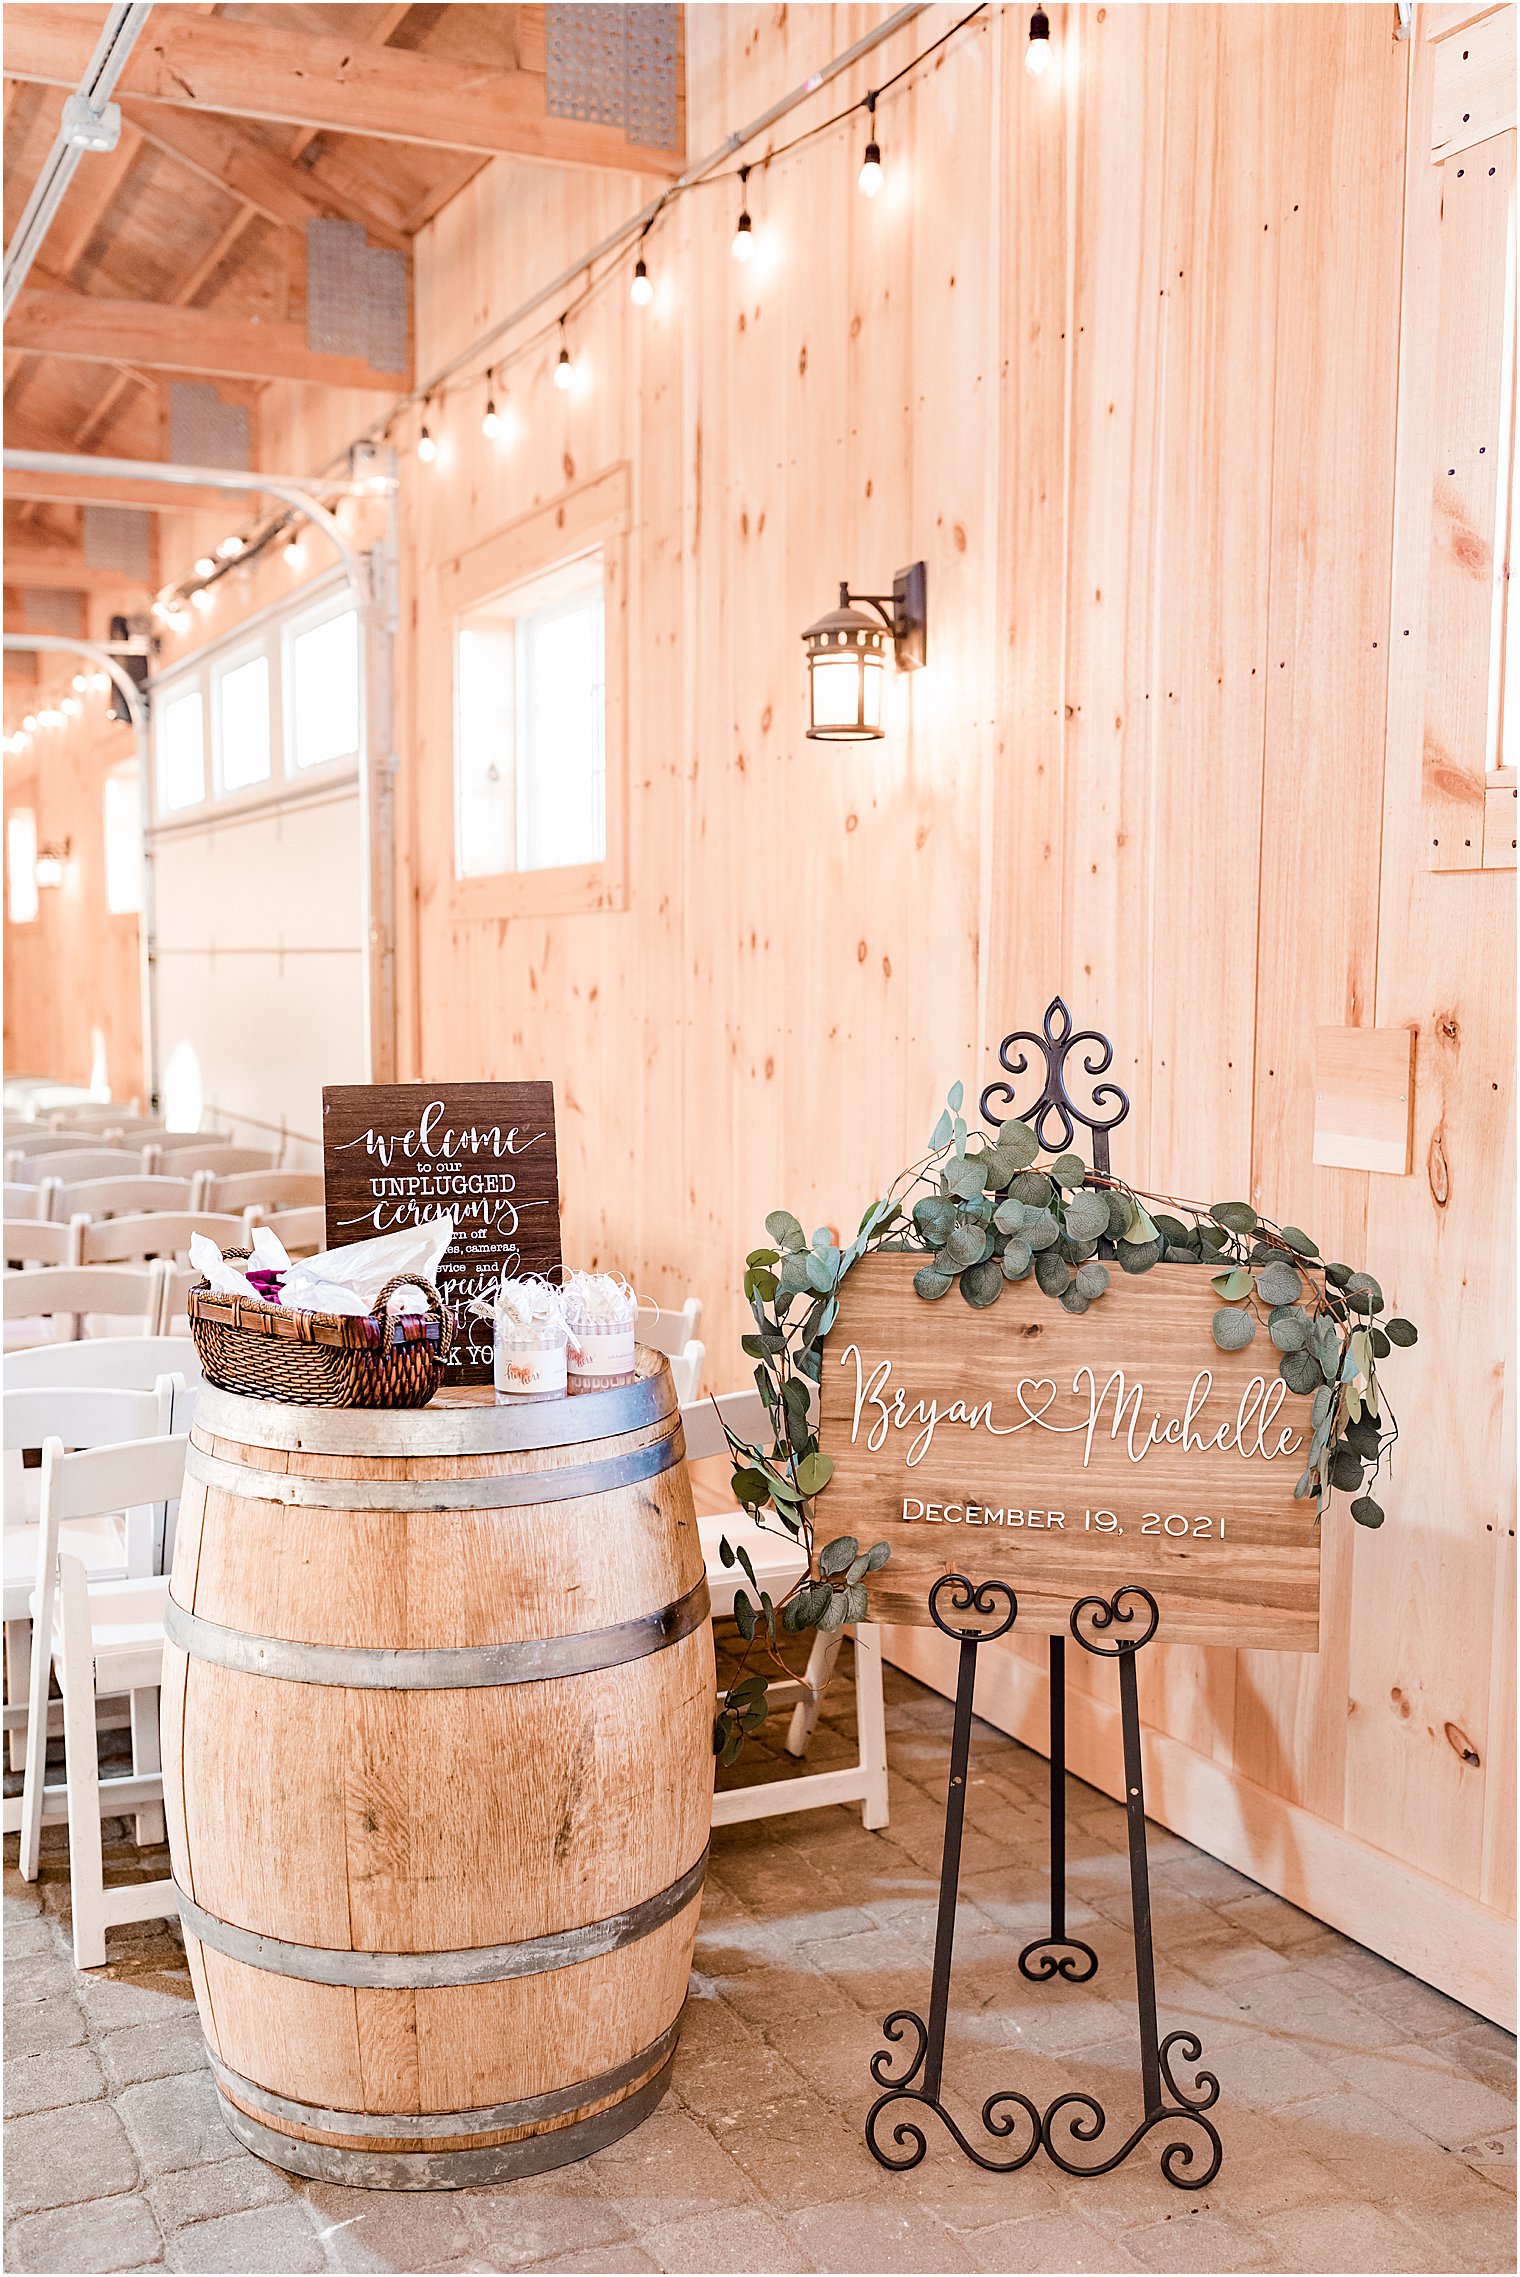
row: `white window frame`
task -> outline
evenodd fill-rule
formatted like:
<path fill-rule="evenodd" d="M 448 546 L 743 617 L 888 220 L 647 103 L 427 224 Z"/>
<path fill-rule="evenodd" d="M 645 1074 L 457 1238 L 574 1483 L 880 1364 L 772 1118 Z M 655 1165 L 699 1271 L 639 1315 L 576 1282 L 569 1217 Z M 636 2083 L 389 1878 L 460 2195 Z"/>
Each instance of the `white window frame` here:
<path fill-rule="evenodd" d="M 446 810 L 447 847 L 439 866 L 450 880 L 450 915 L 460 920 L 543 916 L 626 909 L 628 574 L 631 483 L 629 466 L 625 463 L 494 533 L 462 554 L 438 564 L 435 574 L 438 620 L 449 626 L 445 668 L 428 709 L 438 723 L 449 757 L 451 793 Z M 464 617 L 597 551 L 602 557 L 604 684 L 605 849 L 600 861 L 460 878 L 456 874 L 457 791 L 455 787 L 458 633 Z"/>
<path fill-rule="evenodd" d="M 305 785 L 323 782 L 357 767 L 364 743 L 366 694 L 363 621 L 350 585 L 344 580 L 334 584 L 319 601 L 281 618 L 278 639 L 282 758 L 286 783 Z M 357 617 L 357 740 L 354 752 L 303 767 L 297 764 L 293 712 L 295 675 L 290 663 L 295 640 L 340 616 L 352 613 Z"/>
<path fill-rule="evenodd" d="M 164 691 L 155 708 L 153 723 L 153 773 L 155 814 L 169 824 L 201 814 L 210 802 L 212 794 L 212 757 L 210 745 L 210 693 L 204 674 L 181 675 Z M 162 739 L 164 717 L 175 702 L 192 694 L 198 696 L 200 705 L 202 785 L 200 797 L 172 806 L 166 797 L 165 780 L 165 756 Z"/>
<path fill-rule="evenodd" d="M 210 798 L 217 804 L 259 795 L 280 778 L 280 738 L 278 725 L 281 714 L 278 660 L 267 641 L 255 639 L 213 654 L 207 675 L 210 718 Z M 262 658 L 268 672 L 269 766 L 265 776 L 257 782 L 228 789 L 226 784 L 223 741 L 222 684 L 232 673 Z"/>
<path fill-rule="evenodd" d="M 366 718 L 364 623 L 348 579 L 337 569 L 173 663 L 151 680 L 153 828 L 163 831 L 281 804 L 358 778 Z M 358 614 L 359 746 L 354 752 L 304 768 L 296 769 L 287 670 L 290 644 L 301 634 L 351 610 Z M 261 782 L 230 792 L 223 787 L 219 685 L 226 674 L 261 654 L 266 658 L 269 676 L 270 772 Z M 166 706 L 194 687 L 201 696 L 206 788 L 198 803 L 171 809 L 164 802 L 158 723 Z"/>

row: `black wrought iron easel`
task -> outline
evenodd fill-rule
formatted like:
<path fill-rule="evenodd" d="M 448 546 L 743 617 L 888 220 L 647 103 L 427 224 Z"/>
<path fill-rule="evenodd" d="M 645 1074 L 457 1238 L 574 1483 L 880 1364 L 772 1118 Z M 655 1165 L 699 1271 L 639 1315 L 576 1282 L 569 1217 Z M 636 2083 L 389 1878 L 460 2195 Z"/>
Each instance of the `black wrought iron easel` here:
<path fill-rule="evenodd" d="M 1010 2155 L 995 2157 L 973 2145 L 942 2100 L 942 2081 L 977 1654 L 981 1645 L 1009 1632 L 1017 1619 L 1017 1600 L 1006 1582 L 951 1573 L 936 1580 L 928 1600 L 930 1619 L 960 1647 L 928 2023 L 907 2009 L 883 2020 L 888 2045 L 871 2058 L 871 2075 L 883 2090 L 868 2114 L 865 2137 L 874 2156 L 886 2167 L 907 2171 L 925 2157 L 928 2140 L 911 2107 L 934 2112 L 963 2153 L 985 2169 L 1012 2172 L 1028 2163 L 1042 2144 L 1054 2163 L 1073 2176 L 1102 2174 L 1121 2164 L 1151 2132 L 1169 2123 L 1197 2130 L 1202 2142 L 1179 2133 L 1161 2149 L 1161 2170 L 1175 2187 L 1197 2190 L 1214 2180 L 1223 2158 L 1222 2140 L 1208 2113 L 1219 2097 L 1218 2079 L 1201 2068 L 1201 2040 L 1186 2030 L 1159 2039 L 1135 1656 L 1156 1634 L 1160 1615 L 1154 1596 L 1137 1584 L 1123 1585 L 1109 1598 L 1088 1595 L 1073 1606 L 1067 1625 L 1080 1648 L 1118 1664 L 1143 2107 L 1140 2120 L 1112 2153 L 1087 2164 L 1069 2154 L 1080 2146 L 1101 2145 L 1109 2123 L 1099 2099 L 1081 2090 L 1058 2095 L 1043 2112 L 1022 2092 L 998 2089 L 984 2103 L 980 2120 L 989 2139 L 1012 2144 Z M 1000 1045 L 999 1062 L 1011 1081 L 991 1084 L 980 1095 L 981 1116 L 993 1127 L 1017 1113 L 1051 1153 L 1071 1147 L 1079 1123 L 1092 1135 L 1094 1170 L 1110 1175 L 1108 1134 L 1128 1115 L 1130 1100 L 1117 1083 L 1101 1081 L 1113 1064 L 1113 1044 L 1096 1031 L 1074 1032 L 1068 1007 L 1058 996 L 1045 1012 L 1041 1034 L 1016 1030 Z M 1094 1947 L 1068 1933 L 1066 1915 L 1065 1635 L 1050 1636 L 1050 1930 L 1019 1953 L 1019 1971 L 1030 1984 L 1089 1981 L 1100 1965 Z M 1043 1055 L 1043 1089 L 1031 1106 L 1017 1108 L 1015 1086 L 1031 1067 L 1028 1045 Z M 1068 1055 L 1082 1046 L 1089 1101 L 1085 1113 L 1066 1087 Z M 895 2047 L 911 2032 L 914 2043 L 906 2069 L 892 2077 Z M 1195 2072 L 1187 2088 L 1174 2075 L 1174 2058 Z M 881 2138 L 886 2114 L 895 2110 L 888 2146 Z"/>

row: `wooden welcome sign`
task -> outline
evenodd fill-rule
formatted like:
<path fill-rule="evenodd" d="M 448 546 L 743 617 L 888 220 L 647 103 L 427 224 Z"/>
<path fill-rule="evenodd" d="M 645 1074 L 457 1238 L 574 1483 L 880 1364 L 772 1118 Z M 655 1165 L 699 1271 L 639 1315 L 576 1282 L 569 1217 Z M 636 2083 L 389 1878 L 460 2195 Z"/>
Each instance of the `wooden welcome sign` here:
<path fill-rule="evenodd" d="M 470 1298 L 493 1290 L 503 1273 L 561 1274 L 561 1255 L 553 1086 L 547 1082 L 330 1086 L 323 1092 L 326 1235 L 330 1247 L 405 1229 L 449 1209 L 456 1229 L 438 1276 L 440 1294 L 456 1316 L 450 1379 L 459 1383 L 492 1379 L 492 1324 L 465 1311 Z"/>
<path fill-rule="evenodd" d="M 867 1255 L 846 1277 L 823 1353 L 820 1443 L 835 1465 L 826 1496 L 830 1530 L 891 1544 L 891 1560 L 867 1580 L 873 1620 L 926 1624 L 929 1588 L 945 1572 L 1005 1580 L 1017 1594 L 1019 1629 L 1061 1633 L 1078 1598 L 1139 1583 L 1157 1599 L 1163 1639 L 1308 1652 L 1318 1650 L 1319 1532 L 1314 1502 L 1293 1500 L 1310 1430 L 1308 1400 L 1290 1393 L 1268 1354 L 1220 1351 L 1210 1333 L 1218 1302 L 1207 1269 L 1181 1263 L 1114 1280 L 1083 1316 L 1071 1316 L 1029 1281 L 1006 1288 L 996 1306 L 977 1311 L 952 1295 L 931 1304 L 914 1293 L 915 1254 Z"/>

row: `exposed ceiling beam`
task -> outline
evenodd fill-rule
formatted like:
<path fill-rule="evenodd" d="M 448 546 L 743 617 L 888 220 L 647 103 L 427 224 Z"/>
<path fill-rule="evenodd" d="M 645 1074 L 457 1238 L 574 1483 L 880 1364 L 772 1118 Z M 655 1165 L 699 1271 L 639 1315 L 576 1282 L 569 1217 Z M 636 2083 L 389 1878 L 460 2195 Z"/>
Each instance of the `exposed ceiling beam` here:
<path fill-rule="evenodd" d="M 3 495 L 6 503 L 27 501 L 74 505 L 113 505 L 162 512 L 196 510 L 239 512 L 243 494 L 225 492 L 212 488 L 169 487 L 142 481 L 79 475 L 26 473 L 7 468 L 3 475 Z M 48 448 L 63 447 L 50 442 Z"/>
<path fill-rule="evenodd" d="M 162 304 L 56 292 L 26 293 L 13 310 L 8 329 L 9 348 L 88 362 L 133 365 L 185 373 L 253 379 L 277 379 L 394 393 L 405 385 L 404 375 L 379 373 L 363 360 L 315 353 L 308 348 L 304 326 L 206 310 L 172 308 Z"/>
<path fill-rule="evenodd" d="M 666 175 L 680 172 L 683 153 L 632 144 L 617 127 L 549 116 L 545 70 L 474 67 L 433 55 L 284 30 L 277 10 L 266 11 L 257 23 L 157 9 L 130 60 L 118 91 L 181 107 L 452 149 Z M 26 81 L 74 85 L 88 61 L 98 32 L 98 12 L 84 6 L 13 2 L 6 10 L 5 72 Z"/>
<path fill-rule="evenodd" d="M 254 207 L 241 203 L 223 232 L 190 274 L 177 286 L 171 298 L 175 307 L 191 306 L 202 288 L 222 265 L 257 216 Z M 120 403 L 141 377 L 125 369 L 120 371 L 83 423 L 76 441 L 76 448 L 87 452 L 109 428 Z"/>
<path fill-rule="evenodd" d="M 61 545 L 38 542 L 5 545 L 4 579 L 7 586 L 103 593 L 129 592 L 137 595 L 149 589 L 149 580 L 130 577 L 117 570 L 100 570 L 88 564 L 80 551 Z"/>
<path fill-rule="evenodd" d="M 404 248 L 405 240 L 393 222 L 351 198 L 328 189 L 314 173 L 296 166 L 223 119 L 156 102 L 126 102 L 122 110 L 143 141 L 217 187 L 236 196 L 272 223 L 302 231 L 310 218 L 359 220 L 376 240 L 394 248 Z"/>

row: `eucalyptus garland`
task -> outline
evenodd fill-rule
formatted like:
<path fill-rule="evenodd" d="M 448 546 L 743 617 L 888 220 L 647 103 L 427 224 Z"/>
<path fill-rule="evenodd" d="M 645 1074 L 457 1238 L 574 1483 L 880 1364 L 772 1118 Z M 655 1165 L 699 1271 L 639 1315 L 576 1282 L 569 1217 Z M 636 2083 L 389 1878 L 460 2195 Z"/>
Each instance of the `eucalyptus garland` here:
<path fill-rule="evenodd" d="M 819 1543 L 817 1505 L 834 1471 L 810 1416 L 844 1275 L 869 1251 L 923 1253 L 913 1286 L 924 1302 L 939 1302 L 954 1290 L 976 1310 L 995 1306 L 1007 1284 L 1029 1279 L 1070 1314 L 1083 1315 L 1111 1286 L 1111 1268 L 1139 1275 L 1164 1262 L 1207 1267 L 1219 1302 L 1212 1319 L 1213 1342 L 1224 1352 L 1240 1352 L 1264 1331 L 1289 1392 L 1312 1400 L 1308 1454 L 1294 1493 L 1323 1515 L 1331 1490 L 1347 1493 L 1354 1521 L 1375 1529 L 1386 1514 L 1370 1490 L 1398 1434 L 1377 1371 L 1394 1346 L 1413 1346 L 1418 1332 L 1407 1319 L 1385 1316 L 1384 1294 L 1373 1276 L 1322 1256 L 1306 1232 L 1268 1220 L 1243 1200 L 1204 1204 L 1148 1193 L 1093 1170 L 1073 1151 L 1037 1168 L 1043 1148 L 1028 1123 L 1005 1121 L 993 1137 L 968 1133 L 960 1083 L 953 1086 L 924 1156 L 867 1209 L 853 1239 L 841 1248 L 830 1226 L 808 1235 L 792 1213 L 776 1210 L 765 1221 L 770 1244 L 748 1254 L 742 1287 L 756 1326 L 743 1340 L 771 1426 L 771 1446 L 751 1445 L 727 1429 L 734 1496 L 752 1522 L 794 1540 L 806 1554 L 805 1570 L 779 1605 L 760 1587 L 744 1544 L 720 1543 L 723 1564 L 740 1567 L 756 1594 L 738 1588 L 733 1609 L 747 1651 L 714 1723 L 714 1750 L 728 1764 L 766 1716 L 767 1674 L 748 1667 L 756 1648 L 782 1673 L 781 1632 L 832 1631 L 867 1617 L 866 1575 L 887 1563 L 890 1546 L 844 1535 Z"/>

